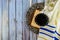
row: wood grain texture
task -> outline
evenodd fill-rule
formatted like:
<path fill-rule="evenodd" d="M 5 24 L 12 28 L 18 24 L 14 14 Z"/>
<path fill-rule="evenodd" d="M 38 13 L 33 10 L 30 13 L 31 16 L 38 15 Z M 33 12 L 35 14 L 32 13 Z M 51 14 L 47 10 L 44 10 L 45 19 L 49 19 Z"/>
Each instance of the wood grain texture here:
<path fill-rule="evenodd" d="M 16 12 L 15 14 L 16 10 L 15 12 L 16 7 L 15 9 L 16 4 L 15 6 L 15 0 L 10 0 L 9 5 L 9 40 L 16 40 L 16 34 L 17 36 L 16 31 Z"/>
<path fill-rule="evenodd" d="M 2 19 L 1 21 L 2 17 L 1 19 L 2 15 L 2 4 L 1 0 L 0 1 L 0 40 L 1 40 L 1 34 L 2 36 L 1 31 L 2 26 L 1 28 L 1 23 Z"/>
<path fill-rule="evenodd" d="M 2 40 L 8 40 L 8 1 L 6 0 L 2 0 L 2 18 L 1 16 L 2 20 Z"/>
<path fill-rule="evenodd" d="M 22 6 L 23 2 L 22 4 L 23 0 L 16 0 L 16 19 L 17 23 L 16 23 L 17 35 L 17 40 L 22 40 L 22 11 L 23 13 L 22 9 Z"/>
<path fill-rule="evenodd" d="M 0 0 L 0 40 L 37 40 L 37 34 L 36 34 L 30 30 L 28 25 L 26 23 L 26 13 L 30 6 L 38 1 L 36 0 Z"/>
<path fill-rule="evenodd" d="M 22 9 L 23 13 L 22 16 L 23 20 L 22 18 L 23 22 L 23 25 L 22 23 L 23 26 L 22 25 L 23 28 L 23 40 L 30 40 L 29 31 L 28 27 L 26 23 L 26 13 L 30 5 L 30 1 L 28 0 L 23 0 L 23 5 L 22 3 L 23 7 L 23 11 Z"/>

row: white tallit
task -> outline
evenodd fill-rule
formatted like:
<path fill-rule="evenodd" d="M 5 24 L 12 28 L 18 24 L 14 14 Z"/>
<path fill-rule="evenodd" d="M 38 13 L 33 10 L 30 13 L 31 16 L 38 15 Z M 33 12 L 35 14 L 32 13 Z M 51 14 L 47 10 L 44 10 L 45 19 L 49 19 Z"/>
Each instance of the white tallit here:
<path fill-rule="evenodd" d="M 48 13 L 47 14 L 50 19 L 49 20 L 49 25 L 52 25 L 50 26 L 45 26 L 40 28 L 39 31 L 38 39 L 36 40 L 60 40 L 60 0 L 58 0 L 52 12 Z"/>

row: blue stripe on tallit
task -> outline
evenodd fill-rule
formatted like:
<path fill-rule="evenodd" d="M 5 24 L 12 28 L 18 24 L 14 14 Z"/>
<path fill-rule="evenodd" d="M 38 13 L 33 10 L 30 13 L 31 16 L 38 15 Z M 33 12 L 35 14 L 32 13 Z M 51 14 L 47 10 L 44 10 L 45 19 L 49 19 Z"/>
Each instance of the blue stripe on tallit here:
<path fill-rule="evenodd" d="M 54 37 L 54 40 L 60 40 L 58 38 Z"/>
<path fill-rule="evenodd" d="M 54 31 L 44 28 L 39 28 L 46 31 L 47 31 L 51 33 L 56 33 Z"/>
<path fill-rule="evenodd" d="M 55 33 L 59 36 L 60 36 L 59 32 L 58 34 L 56 30 Z"/>
<path fill-rule="evenodd" d="M 50 29 L 47 28 L 42 28 L 44 27 L 40 28 L 42 30 L 55 34 L 56 33 L 59 37 L 60 35 L 57 31 L 48 30 Z M 52 36 L 48 34 L 43 32 L 38 32 L 41 34 L 43 34 L 52 38 L 55 40 L 59 40 L 57 37 L 52 35 Z M 56 27 L 48 25 L 47 26 L 52 28 L 56 28 Z"/>
<path fill-rule="evenodd" d="M 53 36 L 51 36 L 45 33 L 41 32 L 38 33 L 40 33 L 50 37 L 53 38 Z"/>
<path fill-rule="evenodd" d="M 54 39 L 55 40 L 59 40 L 59 38 L 55 36 Z M 56 30 L 55 33 L 55 35 L 56 33 L 59 37 L 60 35 Z"/>
<path fill-rule="evenodd" d="M 46 26 L 53 28 L 57 28 L 56 27 L 49 25 Z"/>

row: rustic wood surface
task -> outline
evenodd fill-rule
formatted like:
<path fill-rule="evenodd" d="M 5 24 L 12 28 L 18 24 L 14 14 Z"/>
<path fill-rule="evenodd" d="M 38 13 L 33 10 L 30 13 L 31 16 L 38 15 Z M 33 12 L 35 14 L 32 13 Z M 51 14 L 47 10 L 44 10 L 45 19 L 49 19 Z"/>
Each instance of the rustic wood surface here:
<path fill-rule="evenodd" d="M 37 0 L 0 0 L 0 40 L 37 40 L 37 34 L 34 33 L 30 30 L 29 29 L 27 24 L 26 23 L 26 16 L 25 18 L 26 14 L 26 13 L 29 7 L 33 4 L 40 1 L 41 2 L 43 1 Z"/>

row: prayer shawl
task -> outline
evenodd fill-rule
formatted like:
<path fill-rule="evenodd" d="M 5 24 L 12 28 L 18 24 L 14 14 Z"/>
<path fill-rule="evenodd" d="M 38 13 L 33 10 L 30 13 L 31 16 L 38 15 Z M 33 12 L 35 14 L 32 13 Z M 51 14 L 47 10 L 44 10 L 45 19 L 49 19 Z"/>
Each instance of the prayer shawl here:
<path fill-rule="evenodd" d="M 48 18 L 49 16 L 49 24 L 47 26 L 43 26 L 39 29 L 39 33 L 38 38 L 37 40 L 60 40 L 60 0 L 58 0 L 52 12 L 48 13 L 47 14 Z"/>

